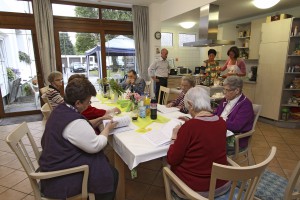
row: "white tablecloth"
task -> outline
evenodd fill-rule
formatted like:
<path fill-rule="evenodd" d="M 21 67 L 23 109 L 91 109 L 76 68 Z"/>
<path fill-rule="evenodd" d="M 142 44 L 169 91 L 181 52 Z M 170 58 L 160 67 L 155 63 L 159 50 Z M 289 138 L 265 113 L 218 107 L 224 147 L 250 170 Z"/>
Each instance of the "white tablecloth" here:
<path fill-rule="evenodd" d="M 144 138 L 142 137 L 143 133 L 136 132 L 135 130 L 131 130 L 133 131 L 128 131 L 120 133 L 113 135 L 113 145 L 112 143 L 113 148 L 126 164 L 130 170 L 136 167 L 140 163 L 156 159 L 161 157 L 166 156 L 169 146 L 170 145 L 159 146 L 161 147 L 156 147 L 149 142 Z M 180 116 L 186 116 L 188 115 L 178 112 L 175 112 L 166 114 L 157 113 L 163 116 L 169 118 L 177 118 Z M 93 98 L 92 101 L 92 106 L 99 108 L 107 109 L 110 107 L 106 104 L 102 104 Z M 164 125 L 156 123 L 157 126 Z M 122 115 L 127 114 L 126 112 Z"/>

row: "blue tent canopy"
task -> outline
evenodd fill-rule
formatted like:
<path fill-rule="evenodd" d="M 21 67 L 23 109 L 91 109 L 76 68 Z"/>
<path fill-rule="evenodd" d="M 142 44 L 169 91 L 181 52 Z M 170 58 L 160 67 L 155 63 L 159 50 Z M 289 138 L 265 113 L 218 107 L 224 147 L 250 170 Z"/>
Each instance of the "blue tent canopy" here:
<path fill-rule="evenodd" d="M 106 55 L 111 56 L 134 56 L 135 54 L 135 49 L 133 48 L 118 48 L 110 47 L 106 47 Z M 90 56 L 94 54 L 98 54 L 95 52 L 100 52 L 101 50 L 101 46 L 97 45 L 97 46 L 91 49 L 86 51 L 85 54 L 86 56 Z"/>
<path fill-rule="evenodd" d="M 85 52 L 87 64 L 87 72 L 89 77 L 89 56 L 96 55 L 99 68 L 98 73 L 99 71 L 99 78 L 102 78 L 102 69 L 101 56 L 100 54 L 101 50 L 101 46 L 98 45 L 93 48 Z M 135 56 L 135 49 L 133 48 L 120 48 L 110 47 L 106 47 L 106 55 L 109 56 Z"/>

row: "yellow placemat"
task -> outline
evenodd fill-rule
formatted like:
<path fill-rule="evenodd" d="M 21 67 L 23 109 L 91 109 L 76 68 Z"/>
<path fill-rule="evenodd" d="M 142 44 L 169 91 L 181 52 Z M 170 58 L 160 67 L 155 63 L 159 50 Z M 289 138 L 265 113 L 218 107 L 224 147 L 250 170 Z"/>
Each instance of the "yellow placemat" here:
<path fill-rule="evenodd" d="M 111 99 L 105 98 L 101 95 L 97 94 L 97 96 L 98 100 L 102 103 L 113 107 L 117 107 L 123 112 L 125 112 L 126 111 L 128 106 L 130 102 L 129 100 L 119 100 L 116 102 L 115 103 L 112 97 Z"/>
<path fill-rule="evenodd" d="M 157 115 L 157 119 L 156 120 L 152 120 L 149 115 L 145 118 L 138 118 L 137 120 L 133 121 L 132 121 L 134 125 L 135 125 L 140 128 L 136 130 L 136 132 L 143 133 L 145 133 L 151 130 L 152 129 L 147 129 L 146 127 L 150 125 L 150 124 L 154 122 L 161 123 L 166 123 L 171 120 L 167 118 L 160 115 Z"/>

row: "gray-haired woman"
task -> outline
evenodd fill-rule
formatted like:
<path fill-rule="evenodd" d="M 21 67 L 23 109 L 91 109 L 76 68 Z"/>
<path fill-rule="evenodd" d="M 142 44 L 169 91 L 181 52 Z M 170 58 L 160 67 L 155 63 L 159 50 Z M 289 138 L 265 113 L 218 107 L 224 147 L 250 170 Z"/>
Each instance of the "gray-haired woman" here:
<path fill-rule="evenodd" d="M 182 91 L 177 98 L 170 103 L 165 106 L 170 107 L 175 107 L 179 108 L 181 112 L 186 113 L 188 113 L 188 109 L 185 107 L 184 103 L 184 99 L 185 95 L 189 90 L 195 86 L 195 80 L 193 76 L 183 76 L 181 80 L 181 89 Z"/>
<path fill-rule="evenodd" d="M 63 77 L 62 73 L 58 71 L 54 71 L 50 73 L 48 77 L 48 82 L 50 83 L 49 88 L 43 95 L 42 97 L 47 97 L 49 101 L 49 102 L 53 108 L 53 109 L 60 104 L 64 102 L 64 100 L 60 93 L 59 89 L 61 89 L 62 85 Z"/>
<path fill-rule="evenodd" d="M 186 94 L 184 100 L 185 105 L 188 109 L 192 117 L 193 118 L 186 122 L 180 127 L 176 127 L 173 131 L 172 137 L 173 143 L 170 147 L 167 154 L 167 161 L 174 173 L 193 190 L 198 192 L 203 196 L 208 196 L 211 174 L 211 170 L 213 162 L 226 165 L 227 164 L 226 153 L 226 124 L 224 120 L 211 112 L 210 97 L 208 93 L 205 89 L 198 87 L 193 87 Z M 230 188 L 230 183 L 222 180 L 218 180 L 216 194 L 218 196 L 223 194 Z M 183 198 L 183 196 L 174 190 L 177 194 Z"/>

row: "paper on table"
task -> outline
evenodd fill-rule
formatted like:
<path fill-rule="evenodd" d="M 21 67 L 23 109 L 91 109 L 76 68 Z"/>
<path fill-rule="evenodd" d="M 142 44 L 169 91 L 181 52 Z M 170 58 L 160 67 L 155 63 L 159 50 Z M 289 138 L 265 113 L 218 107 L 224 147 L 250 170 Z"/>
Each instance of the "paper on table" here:
<path fill-rule="evenodd" d="M 169 108 L 164 105 L 162 105 L 158 104 L 157 106 L 157 110 L 163 113 L 169 113 L 179 111 L 180 109 L 175 107 L 171 107 Z"/>
<path fill-rule="evenodd" d="M 115 117 L 114 116 L 113 121 L 118 122 L 114 130 L 113 130 L 109 133 L 112 134 L 123 132 L 130 130 L 133 130 L 134 128 L 132 124 L 131 126 L 131 118 L 128 116 L 122 116 L 120 117 Z M 103 123 L 104 127 L 112 120 L 103 120 Z"/>
<path fill-rule="evenodd" d="M 155 146 L 159 146 L 161 145 L 168 144 L 171 140 L 172 133 L 174 128 L 178 125 L 182 125 L 182 121 L 181 121 L 177 119 L 173 119 L 171 120 L 158 130 L 153 130 L 144 134 L 145 135 L 141 135 L 152 144 Z"/>

